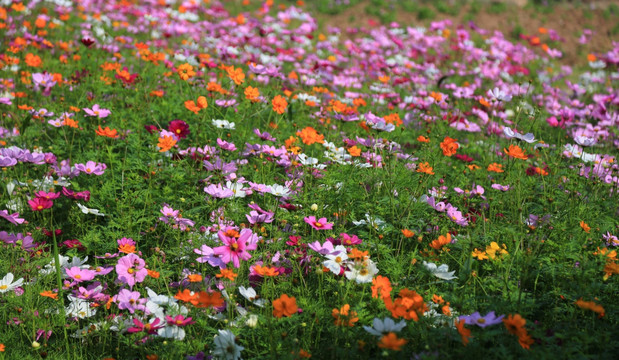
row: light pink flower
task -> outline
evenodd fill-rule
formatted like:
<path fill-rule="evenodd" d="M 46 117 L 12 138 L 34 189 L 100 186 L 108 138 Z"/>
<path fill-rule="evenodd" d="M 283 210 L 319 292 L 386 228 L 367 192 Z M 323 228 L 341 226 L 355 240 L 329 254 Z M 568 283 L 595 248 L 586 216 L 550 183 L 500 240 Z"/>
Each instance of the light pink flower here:
<path fill-rule="evenodd" d="M 96 116 L 100 118 L 105 118 L 111 114 L 111 111 L 108 109 L 100 108 L 98 104 L 96 104 L 91 108 L 93 109 L 83 108 L 83 109 L 89 117 L 90 116 Z"/>

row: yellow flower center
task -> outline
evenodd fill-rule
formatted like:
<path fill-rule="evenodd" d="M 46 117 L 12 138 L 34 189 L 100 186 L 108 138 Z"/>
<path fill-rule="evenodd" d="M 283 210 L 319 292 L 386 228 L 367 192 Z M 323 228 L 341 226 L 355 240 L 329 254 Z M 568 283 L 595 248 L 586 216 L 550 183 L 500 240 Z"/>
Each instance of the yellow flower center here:
<path fill-rule="evenodd" d="M 4 290 L 8 288 L 8 286 L 6 285 L 0 285 L 0 290 Z"/>

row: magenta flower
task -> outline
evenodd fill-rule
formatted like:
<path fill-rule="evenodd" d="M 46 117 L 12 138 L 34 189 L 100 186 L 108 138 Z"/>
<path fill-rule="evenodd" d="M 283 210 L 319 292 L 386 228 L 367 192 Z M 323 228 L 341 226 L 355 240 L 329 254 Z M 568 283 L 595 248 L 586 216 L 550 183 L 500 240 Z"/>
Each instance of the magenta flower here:
<path fill-rule="evenodd" d="M 164 327 L 163 325 L 157 325 L 162 321 L 158 318 L 156 318 L 151 322 L 145 324 L 140 321 L 139 320 L 134 318 L 133 322 L 135 325 L 135 327 L 130 327 L 127 331 L 131 333 L 143 332 L 147 332 L 149 334 L 154 334 L 158 331 L 157 330 Z"/>
<path fill-rule="evenodd" d="M 127 309 L 132 315 L 136 310 L 145 311 L 146 309 L 145 302 L 146 304 L 147 299 L 140 299 L 141 294 L 137 291 L 132 291 L 125 289 L 121 289 L 115 299 L 118 304 L 118 309 Z"/>
<path fill-rule="evenodd" d="M 145 268 L 145 261 L 135 254 L 132 253 L 120 258 L 115 268 L 118 275 L 118 279 L 119 281 L 128 285 L 132 288 L 135 283 L 144 281 L 146 277 L 148 272 Z"/>
<path fill-rule="evenodd" d="M 61 193 L 60 192 L 54 193 L 56 192 L 49 192 L 39 191 L 34 194 L 37 198 L 43 198 L 49 200 L 54 200 L 60 197 Z"/>
<path fill-rule="evenodd" d="M 25 219 L 21 218 L 19 218 L 19 213 L 15 213 L 11 214 L 8 213 L 8 210 L 0 210 L 0 217 L 1 217 L 5 219 L 15 225 L 18 225 L 24 223 Z"/>
<path fill-rule="evenodd" d="M 315 216 L 311 216 L 309 217 L 305 217 L 304 220 L 307 223 L 313 228 L 316 230 L 328 230 L 333 228 L 333 224 L 332 223 L 328 223 L 326 218 L 321 218 L 317 220 Z"/>
<path fill-rule="evenodd" d="M 80 282 L 93 280 L 96 274 L 96 272 L 91 270 L 85 269 L 83 269 L 77 266 L 75 266 L 64 270 L 66 271 L 67 276 L 74 280 L 75 282 L 80 283 Z"/>
<path fill-rule="evenodd" d="M 96 104 L 91 108 L 93 109 L 83 108 L 83 109 L 89 117 L 90 116 L 96 116 L 100 118 L 105 118 L 111 114 L 111 111 L 107 109 L 101 108 L 100 108 L 98 104 Z"/>
<path fill-rule="evenodd" d="M 240 234 L 239 238 L 231 237 L 227 236 L 223 231 L 219 231 L 218 234 L 219 239 L 225 244 L 213 249 L 214 254 L 219 256 L 221 260 L 225 265 L 232 261 L 236 268 L 240 268 L 240 260 L 247 260 L 251 258 L 251 255 L 245 250 L 255 250 L 257 247 L 258 236 L 252 233 L 251 229 L 243 229 Z"/>
<path fill-rule="evenodd" d="M 40 198 L 38 197 L 28 201 L 28 203 L 33 211 L 39 211 L 50 208 L 53 206 L 53 202 L 50 200 L 44 198 Z"/>
<path fill-rule="evenodd" d="M 191 317 L 185 318 L 182 314 L 178 314 L 174 318 L 168 315 L 166 315 L 166 320 L 168 324 L 169 325 L 174 326 L 178 326 L 180 327 L 188 325 L 195 323 L 192 319 Z"/>
<path fill-rule="evenodd" d="M 102 163 L 97 163 L 93 161 L 89 161 L 85 164 L 75 164 L 75 168 L 81 172 L 83 172 L 89 174 L 93 174 L 98 176 L 103 175 L 104 171 L 107 168 L 106 164 Z"/>

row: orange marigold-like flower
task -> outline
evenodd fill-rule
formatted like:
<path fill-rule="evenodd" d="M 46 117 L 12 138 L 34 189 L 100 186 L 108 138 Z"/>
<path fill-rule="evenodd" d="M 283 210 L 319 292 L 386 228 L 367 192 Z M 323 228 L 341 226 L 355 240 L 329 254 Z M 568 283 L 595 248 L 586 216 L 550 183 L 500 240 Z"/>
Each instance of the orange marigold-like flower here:
<path fill-rule="evenodd" d="M 510 145 L 508 150 L 504 149 L 505 154 L 506 154 L 511 157 L 521 159 L 523 160 L 527 160 L 528 158 L 526 154 L 524 152 L 519 146 L 515 145 Z"/>
<path fill-rule="evenodd" d="M 282 114 L 286 111 L 286 106 L 287 108 L 288 103 L 285 98 L 280 95 L 276 95 L 272 101 L 273 111 L 281 115 Z"/>
<path fill-rule="evenodd" d="M 161 137 L 160 136 L 157 146 L 158 147 L 160 148 L 159 152 L 166 152 L 170 150 L 177 142 L 172 136 L 166 136 L 168 135 Z"/>
<path fill-rule="evenodd" d="M 185 81 L 191 78 L 197 74 L 194 70 L 193 66 L 187 63 L 181 65 L 177 68 L 177 72 L 180 78 Z"/>
<path fill-rule="evenodd" d="M 500 173 L 504 172 L 503 168 L 501 167 L 504 165 L 496 163 L 491 163 L 493 164 L 488 165 L 487 170 L 488 171 Z"/>
<path fill-rule="evenodd" d="M 350 304 L 346 304 L 339 309 L 335 308 L 332 311 L 332 316 L 335 318 L 334 323 L 337 326 L 343 326 L 350 327 L 354 326 L 354 323 L 359 321 L 359 318 L 357 316 L 357 312 L 350 310 Z"/>
<path fill-rule="evenodd" d="M 37 67 L 41 66 L 42 62 L 41 58 L 37 55 L 31 54 L 33 53 L 27 53 L 25 57 L 25 61 L 27 65 L 33 67 Z"/>
<path fill-rule="evenodd" d="M 576 305 L 583 309 L 590 310 L 598 314 L 599 319 L 600 318 L 605 316 L 605 312 L 604 307 L 592 301 L 583 301 L 581 297 L 580 299 L 575 302 Z"/>
<path fill-rule="evenodd" d="M 466 346 L 468 343 L 471 336 L 471 330 L 464 327 L 465 321 L 464 319 L 457 321 L 456 323 L 456 327 L 461 337 L 463 345 Z"/>
<path fill-rule="evenodd" d="M 429 143 L 430 141 L 431 140 L 427 137 L 420 135 L 417 139 L 417 141 L 424 143 Z"/>
<path fill-rule="evenodd" d="M 394 332 L 390 332 L 387 334 L 382 336 L 378 343 L 378 347 L 396 351 L 400 351 L 402 346 L 406 344 L 408 340 L 398 338 L 396 334 Z"/>
<path fill-rule="evenodd" d="M 425 173 L 429 175 L 434 175 L 433 169 L 429 164 L 428 162 L 423 162 L 425 163 L 419 163 L 416 172 L 423 173 Z"/>
<path fill-rule="evenodd" d="M 297 132 L 297 133 L 301 138 L 303 143 L 307 145 L 310 145 L 316 143 L 324 143 L 324 135 L 319 134 L 314 128 L 308 126 L 302 130 Z"/>
<path fill-rule="evenodd" d="M 40 293 L 41 297 L 42 296 L 51 298 L 55 300 L 58 299 L 58 294 L 54 292 L 47 290 Z"/>
<path fill-rule="evenodd" d="M 254 267 L 254 271 L 259 275 L 265 277 L 273 277 L 279 275 L 279 271 L 277 268 L 273 267 L 263 266 L 259 265 L 255 265 Z"/>
<path fill-rule="evenodd" d="M 254 87 L 248 86 L 244 91 L 244 92 L 246 99 L 251 100 L 249 101 L 255 102 L 259 101 L 259 99 L 260 93 L 258 89 Z"/>
<path fill-rule="evenodd" d="M 435 248 L 433 249 L 439 250 L 445 245 L 450 243 L 451 241 L 451 236 L 448 232 L 446 236 L 440 236 L 435 240 L 430 243 L 430 247 Z"/>
<path fill-rule="evenodd" d="M 221 293 L 216 291 L 209 293 L 205 291 L 200 291 L 202 292 L 197 293 L 195 299 L 190 302 L 194 305 L 199 308 L 204 308 L 212 306 L 213 307 L 220 307 L 224 305 L 224 300 L 221 295 Z"/>
<path fill-rule="evenodd" d="M 216 274 L 216 277 L 219 278 L 225 278 L 233 282 L 238 275 L 231 270 L 227 269 L 222 269 L 221 268 L 220 273 Z"/>
<path fill-rule="evenodd" d="M 526 332 L 526 329 L 524 327 L 527 321 L 518 314 L 515 315 L 509 314 L 508 317 L 503 319 L 503 322 L 508 331 L 512 334 L 517 335 L 521 334 L 522 332 Z"/>
<path fill-rule="evenodd" d="M 356 146 L 354 146 L 349 148 L 348 147 L 347 151 L 351 156 L 356 157 L 360 156 L 361 154 L 361 149 Z"/>
<path fill-rule="evenodd" d="M 580 221 L 580 226 L 586 233 L 590 233 L 591 228 L 590 227 L 590 226 L 583 221 Z"/>
<path fill-rule="evenodd" d="M 227 73 L 231 80 L 233 80 L 236 85 L 240 85 L 244 82 L 245 76 L 242 69 L 240 67 L 235 69 L 232 65 L 231 67 L 227 68 Z"/>
<path fill-rule="evenodd" d="M 444 155 L 449 157 L 455 154 L 459 146 L 456 139 L 451 138 L 447 136 L 447 137 L 444 138 L 443 142 L 439 143 Z"/>
<path fill-rule="evenodd" d="M 290 297 L 286 294 L 282 294 L 280 298 L 273 300 L 273 316 L 280 318 L 283 316 L 287 316 L 288 317 L 298 312 L 298 308 L 295 297 Z"/>
<path fill-rule="evenodd" d="M 97 135 L 112 138 L 118 138 L 119 136 L 116 129 L 110 129 L 109 127 L 105 127 L 105 129 L 102 129 L 100 125 L 98 128 L 99 129 L 95 131 Z"/>
<path fill-rule="evenodd" d="M 184 102 L 184 104 L 185 108 L 195 113 L 197 115 L 201 108 L 198 106 L 196 104 L 193 100 L 188 100 Z"/>

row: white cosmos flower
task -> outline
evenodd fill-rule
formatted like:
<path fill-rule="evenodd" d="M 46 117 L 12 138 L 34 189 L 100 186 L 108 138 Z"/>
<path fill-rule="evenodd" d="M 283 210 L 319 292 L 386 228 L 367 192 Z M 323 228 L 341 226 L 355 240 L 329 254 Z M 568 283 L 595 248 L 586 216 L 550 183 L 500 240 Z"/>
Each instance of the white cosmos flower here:
<path fill-rule="evenodd" d="M 15 289 L 23 284 L 23 278 L 18 279 L 17 281 L 13 282 L 14 276 L 13 274 L 9 272 L 4 277 L 0 282 L 0 293 L 4 293 Z"/>
<path fill-rule="evenodd" d="M 92 214 L 98 216 L 105 216 L 105 214 L 101 213 L 100 210 L 96 209 L 92 209 L 88 208 L 81 204 L 77 203 L 77 205 L 84 214 Z"/>
<path fill-rule="evenodd" d="M 595 138 L 588 137 L 584 136 L 576 136 L 575 138 L 574 136 L 574 141 L 578 144 L 582 146 L 591 146 L 596 144 L 597 142 Z"/>
<path fill-rule="evenodd" d="M 212 123 L 215 127 L 223 129 L 234 130 L 235 128 L 235 124 L 234 122 L 230 122 L 227 120 L 214 119 L 213 118 Z"/>
<path fill-rule="evenodd" d="M 341 267 L 344 263 L 344 261 L 348 259 L 346 252 L 340 252 L 336 254 L 327 254 L 325 257 L 328 259 L 323 262 L 323 265 L 336 275 L 340 273 Z"/>
<path fill-rule="evenodd" d="M 379 272 L 375 264 L 372 260 L 368 259 L 361 263 L 356 262 L 353 264 L 348 264 L 349 271 L 345 271 L 345 275 L 348 280 L 354 280 L 358 283 L 368 283 L 372 282 L 373 276 Z"/>
<path fill-rule="evenodd" d="M 527 133 L 523 135 L 515 131 L 508 127 L 505 127 L 503 131 L 504 135 L 509 138 L 515 138 L 519 139 L 528 143 L 532 143 L 536 141 L 533 133 Z"/>
<path fill-rule="evenodd" d="M 240 346 L 235 343 L 235 334 L 228 330 L 218 330 L 219 334 L 215 336 L 214 340 L 214 344 L 215 348 L 211 352 L 215 359 L 235 360 L 241 358 L 241 352 L 245 347 Z"/>
<path fill-rule="evenodd" d="M 69 295 L 68 297 L 70 301 L 69 305 L 65 308 L 65 312 L 67 316 L 80 318 L 81 319 L 93 316 L 96 314 L 96 308 L 90 308 L 90 302 Z"/>
<path fill-rule="evenodd" d="M 288 188 L 284 186 L 276 184 L 274 184 L 270 186 L 271 190 L 270 192 L 271 194 L 276 196 L 287 197 L 291 195 L 291 190 Z"/>
<path fill-rule="evenodd" d="M 373 335 L 381 337 L 387 333 L 392 332 L 398 332 L 402 330 L 406 325 L 406 321 L 402 320 L 396 324 L 394 320 L 388 317 L 387 317 L 382 320 L 378 318 L 374 318 L 372 327 L 366 326 L 362 326 L 366 331 Z"/>
<path fill-rule="evenodd" d="M 424 261 L 423 266 L 435 276 L 439 278 L 440 279 L 447 280 L 451 280 L 457 278 L 457 276 L 454 276 L 455 272 L 456 271 L 453 271 L 449 272 L 449 269 L 447 264 L 443 264 L 439 266 L 438 266 L 434 263 L 429 263 Z"/>
<path fill-rule="evenodd" d="M 238 197 L 243 198 L 247 195 L 242 183 L 237 182 L 235 183 L 230 182 L 232 181 L 227 181 L 226 184 L 226 188 L 231 190 L 234 194 L 233 197 Z"/>
<path fill-rule="evenodd" d="M 255 290 L 251 287 L 245 288 L 244 286 L 240 286 L 239 289 L 240 294 L 248 300 L 252 302 L 254 304 L 260 307 L 264 307 L 266 300 L 262 299 L 259 299 L 257 294 Z"/>

